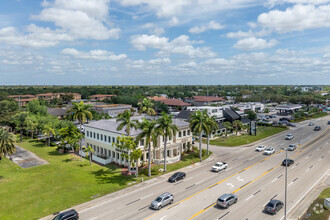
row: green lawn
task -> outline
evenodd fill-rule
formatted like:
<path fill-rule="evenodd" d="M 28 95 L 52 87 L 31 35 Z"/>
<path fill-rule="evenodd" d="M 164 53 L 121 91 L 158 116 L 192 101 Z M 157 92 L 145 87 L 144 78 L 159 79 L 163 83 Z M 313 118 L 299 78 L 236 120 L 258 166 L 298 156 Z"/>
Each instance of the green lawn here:
<path fill-rule="evenodd" d="M 321 210 L 320 206 L 318 205 L 322 205 L 321 207 L 323 207 L 324 202 L 324 198 L 330 198 L 330 187 L 329 187 L 325 189 L 324 189 L 317 199 L 311 204 L 307 211 L 304 215 L 304 219 L 313 220 L 328 220 L 330 216 L 330 211 L 324 208 L 322 213 L 318 213 L 314 211 L 314 207 L 316 211 L 320 211 Z"/>
<path fill-rule="evenodd" d="M 34 153 L 49 162 L 49 164 L 30 168 L 22 168 L 7 159 L 3 159 L 0 163 L 0 219 L 36 219 L 70 207 L 91 200 L 91 196 L 97 195 L 101 196 L 124 188 L 134 181 L 137 183 L 141 181 L 141 177 L 136 178 L 121 175 L 121 169 L 112 165 L 104 167 L 94 164 L 89 167 L 89 161 L 85 159 L 81 161 L 79 157 L 69 154 L 59 154 L 54 147 L 48 147 L 43 143 L 32 140 L 24 139 L 23 143 L 18 143 L 18 145 Z M 174 164 L 168 165 L 168 171 L 176 170 L 182 167 L 198 161 L 198 159 L 195 154 L 190 154 L 180 162 Z M 142 175 L 145 181 L 150 178 Z M 159 168 L 156 165 L 154 169 Z"/>
<path fill-rule="evenodd" d="M 287 128 L 277 127 L 272 127 L 258 126 L 257 129 L 257 135 L 253 136 L 245 134 L 238 136 L 235 135 L 226 137 L 222 137 L 212 140 L 210 140 L 210 144 L 212 145 L 225 146 L 238 146 L 248 144 L 265 138 L 272 135 L 276 134 L 285 130 L 287 130 Z"/>

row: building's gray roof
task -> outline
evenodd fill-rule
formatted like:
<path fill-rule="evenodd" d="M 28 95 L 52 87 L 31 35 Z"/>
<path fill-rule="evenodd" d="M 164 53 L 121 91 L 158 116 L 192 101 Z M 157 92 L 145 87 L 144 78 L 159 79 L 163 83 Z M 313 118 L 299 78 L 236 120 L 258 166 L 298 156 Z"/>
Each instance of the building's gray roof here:
<path fill-rule="evenodd" d="M 66 109 L 54 108 L 48 108 L 47 110 L 48 114 L 55 116 L 65 116 L 66 114 L 67 109 L 66 111 Z"/>
<path fill-rule="evenodd" d="M 190 119 L 190 115 L 194 113 L 194 111 L 187 110 L 183 110 L 174 118 L 179 119 L 183 119 L 189 121 Z"/>
<path fill-rule="evenodd" d="M 118 131 L 117 128 L 118 127 L 120 123 L 118 122 L 116 122 L 116 118 L 112 119 L 107 119 L 91 122 L 87 124 L 85 124 L 85 127 L 93 128 L 102 130 L 115 133 L 122 134 L 126 134 L 125 129 L 125 127 L 122 129 Z M 181 119 L 173 119 L 173 123 L 178 126 L 179 130 L 181 128 L 189 127 L 189 123 Z M 140 131 L 142 130 L 138 129 L 131 128 L 130 133 L 131 136 L 136 136 L 142 132 Z M 136 117 L 132 117 L 132 120 L 142 120 L 143 117 L 142 116 L 138 116 Z M 149 116 L 146 118 L 150 119 L 152 118 L 156 119 L 156 117 L 153 117 Z"/>

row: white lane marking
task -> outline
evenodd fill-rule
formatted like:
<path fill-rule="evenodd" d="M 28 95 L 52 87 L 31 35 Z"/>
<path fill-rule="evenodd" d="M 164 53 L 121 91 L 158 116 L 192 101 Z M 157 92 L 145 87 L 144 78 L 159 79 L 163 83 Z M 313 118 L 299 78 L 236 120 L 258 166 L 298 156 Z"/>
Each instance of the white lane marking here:
<path fill-rule="evenodd" d="M 320 180 L 328 173 L 330 169 L 328 169 L 314 184 L 313 186 L 309 188 L 301 198 L 286 212 L 288 213 L 303 199 L 306 195 L 306 194 L 310 193 L 308 192 L 316 186 L 314 185 L 317 185 Z M 282 216 L 281 220 L 285 217 L 283 216 Z"/>
<path fill-rule="evenodd" d="M 237 180 L 242 182 L 243 181 L 245 180 L 239 177 L 241 176 L 239 176 L 235 178 L 237 179 Z"/>
<path fill-rule="evenodd" d="M 319 151 L 320 149 L 321 148 L 317 148 L 316 151 Z"/>
<path fill-rule="evenodd" d="M 322 158 L 319 158 L 318 161 L 321 161 Z"/>
<path fill-rule="evenodd" d="M 227 187 L 228 185 L 230 189 L 231 189 L 235 186 L 231 183 L 227 183 Z"/>
<path fill-rule="evenodd" d="M 297 166 L 292 166 L 291 169 L 293 169 Z"/>
<path fill-rule="evenodd" d="M 89 220 L 94 220 L 98 218 L 96 217 L 94 217 Z"/>
<path fill-rule="evenodd" d="M 159 219 L 162 220 L 166 218 L 166 215 L 162 217 Z"/>
<path fill-rule="evenodd" d="M 307 172 L 311 169 L 309 167 L 307 170 L 304 171 Z"/>
<path fill-rule="evenodd" d="M 304 158 L 307 159 L 310 157 L 308 156 L 306 157 Z"/>
<path fill-rule="evenodd" d="M 195 184 L 197 185 L 201 183 L 205 181 L 203 180 L 204 181 L 200 181 Z"/>
<path fill-rule="evenodd" d="M 292 181 L 288 186 L 288 187 L 294 183 Z"/>
<path fill-rule="evenodd" d="M 272 183 L 276 181 L 278 178 L 274 178 L 276 179 L 272 180 Z"/>
<path fill-rule="evenodd" d="M 254 196 L 252 195 L 246 199 L 246 201 L 252 198 Z"/>
<path fill-rule="evenodd" d="M 142 197 L 141 200 L 142 200 L 153 195 L 154 194 L 149 194 L 149 195 Z"/>
<path fill-rule="evenodd" d="M 228 171 L 232 169 L 233 168 L 227 168 L 229 169 L 225 169 L 225 171 Z"/>

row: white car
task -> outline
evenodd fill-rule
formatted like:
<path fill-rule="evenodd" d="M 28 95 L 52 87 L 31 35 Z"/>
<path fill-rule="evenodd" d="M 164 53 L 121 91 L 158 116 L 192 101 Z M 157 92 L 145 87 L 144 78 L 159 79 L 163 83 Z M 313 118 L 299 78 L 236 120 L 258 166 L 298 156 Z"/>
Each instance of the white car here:
<path fill-rule="evenodd" d="M 275 149 L 273 148 L 267 148 L 264 152 L 263 154 L 268 155 L 274 154 L 275 153 Z"/>
<path fill-rule="evenodd" d="M 285 138 L 286 140 L 290 140 L 294 138 L 294 135 L 292 134 L 287 134 Z"/>
<path fill-rule="evenodd" d="M 256 151 L 260 151 L 258 152 L 263 151 L 267 148 L 266 147 L 265 145 L 261 145 L 257 147 L 256 150 Z"/>
<path fill-rule="evenodd" d="M 228 164 L 227 166 L 227 163 L 223 162 L 218 162 L 213 166 L 212 167 L 212 171 L 214 172 L 218 172 L 227 168 Z"/>

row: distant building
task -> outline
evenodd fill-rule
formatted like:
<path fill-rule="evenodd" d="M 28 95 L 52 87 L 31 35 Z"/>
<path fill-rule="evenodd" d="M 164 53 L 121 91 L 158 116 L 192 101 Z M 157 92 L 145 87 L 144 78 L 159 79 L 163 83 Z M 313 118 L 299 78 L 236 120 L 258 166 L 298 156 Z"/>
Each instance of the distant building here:
<path fill-rule="evenodd" d="M 187 106 L 191 106 L 191 104 L 181 101 L 183 100 L 177 99 L 163 99 L 165 100 L 160 100 L 160 102 L 164 103 L 168 108 L 170 112 L 174 112 L 178 110 L 182 110 L 183 108 Z"/>
<path fill-rule="evenodd" d="M 108 105 L 95 105 L 91 108 L 93 109 L 97 112 L 99 113 L 103 113 L 107 114 L 112 117 L 116 117 L 118 114 L 122 113 L 126 110 L 130 110 L 132 107 L 132 105 L 120 104 L 110 104 Z"/>
<path fill-rule="evenodd" d="M 106 99 L 110 99 L 108 100 L 113 99 L 111 98 L 117 95 L 105 94 L 98 94 L 90 96 L 90 100 L 98 101 L 102 101 Z"/>
<path fill-rule="evenodd" d="M 207 96 L 194 96 L 191 98 L 185 98 L 185 101 L 188 103 L 192 103 L 196 106 L 202 106 L 215 105 L 224 104 L 225 100 L 225 99 L 221 97 Z"/>
<path fill-rule="evenodd" d="M 48 115 L 49 114 L 55 116 L 59 119 L 63 119 L 67 114 L 66 111 L 68 110 L 65 108 L 47 108 Z"/>
<path fill-rule="evenodd" d="M 34 100 L 38 98 L 34 95 L 9 95 L 8 97 L 12 98 L 16 101 L 20 103 L 19 104 L 20 106 L 24 106 L 29 102 L 32 100 Z"/>
<path fill-rule="evenodd" d="M 275 107 L 275 110 L 278 111 L 278 114 L 283 115 L 293 114 L 294 113 L 300 110 L 303 107 L 300 105 L 292 105 L 288 104 L 286 105 L 279 105 Z"/>
<path fill-rule="evenodd" d="M 239 110 L 244 112 L 245 111 L 252 110 L 250 111 L 259 112 L 263 112 L 265 108 L 265 105 L 259 102 L 244 102 L 240 103 L 231 105 L 233 107 L 239 109 Z"/>
<path fill-rule="evenodd" d="M 167 98 L 162 96 L 155 96 L 153 97 L 148 97 L 149 100 L 152 100 L 158 102 L 164 100 L 168 99 Z"/>

